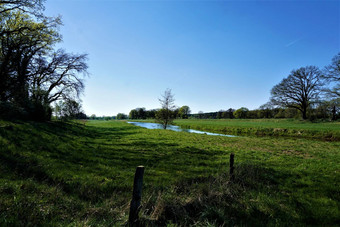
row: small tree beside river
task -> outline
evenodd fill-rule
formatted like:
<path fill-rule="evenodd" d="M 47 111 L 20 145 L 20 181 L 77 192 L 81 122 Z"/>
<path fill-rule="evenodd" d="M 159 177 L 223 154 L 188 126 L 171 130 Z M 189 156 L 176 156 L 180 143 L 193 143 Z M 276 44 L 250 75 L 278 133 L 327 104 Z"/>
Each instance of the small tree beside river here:
<path fill-rule="evenodd" d="M 171 89 L 167 89 L 162 96 L 162 97 L 159 101 L 161 105 L 161 109 L 157 111 L 155 116 L 158 123 L 162 124 L 163 128 L 166 129 L 168 125 L 172 123 L 175 117 L 174 111 L 176 107 L 174 104 L 175 98 L 174 100 L 174 95 L 172 94 Z"/>

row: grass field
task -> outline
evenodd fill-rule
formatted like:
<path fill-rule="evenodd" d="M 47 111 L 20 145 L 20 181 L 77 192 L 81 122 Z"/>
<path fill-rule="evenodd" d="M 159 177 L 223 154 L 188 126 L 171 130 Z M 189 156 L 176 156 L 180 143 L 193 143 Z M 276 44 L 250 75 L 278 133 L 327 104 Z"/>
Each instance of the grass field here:
<path fill-rule="evenodd" d="M 132 189 L 133 178 L 136 166 L 141 165 L 145 166 L 141 215 L 141 223 L 150 226 L 194 226 L 246 225 L 251 226 L 276 225 L 282 226 L 311 225 L 334 226 L 340 225 L 340 142 L 319 140 L 320 135 L 330 134 L 335 139 L 339 132 L 339 123 L 329 123 L 269 122 L 243 121 L 226 121 L 235 128 L 252 128 L 256 127 L 270 130 L 277 128 L 309 132 L 308 136 L 303 138 L 294 137 L 292 132 L 289 137 L 272 136 L 258 137 L 247 136 L 231 138 L 162 130 L 149 130 L 130 125 L 123 121 L 89 121 L 85 124 L 53 122 L 47 123 L 16 123 L 0 121 L 0 226 L 39 226 L 54 225 L 61 226 L 124 225 L 127 221 Z M 182 120 L 175 123 L 206 130 L 217 132 L 225 126 L 217 121 L 202 121 Z M 235 152 L 235 182 L 229 182 L 228 169 L 229 154 Z"/>
<path fill-rule="evenodd" d="M 313 138 L 327 140 L 335 140 L 340 141 L 340 121 L 334 122 L 321 122 L 315 123 L 307 121 L 292 119 L 222 119 L 218 120 L 214 119 L 210 120 L 204 119 L 205 120 L 195 119 L 188 119 L 184 120 L 176 120 L 175 124 L 185 128 L 189 128 L 220 133 L 238 135 L 257 135 L 264 136 L 262 135 L 275 136 L 288 136 L 304 138 Z"/>

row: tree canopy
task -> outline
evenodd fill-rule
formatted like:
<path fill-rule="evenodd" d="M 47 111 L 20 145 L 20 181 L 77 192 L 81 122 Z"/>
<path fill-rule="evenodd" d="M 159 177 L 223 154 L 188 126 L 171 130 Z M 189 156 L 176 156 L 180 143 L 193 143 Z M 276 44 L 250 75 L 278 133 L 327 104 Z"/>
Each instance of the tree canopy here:
<path fill-rule="evenodd" d="M 335 85 L 331 88 L 327 88 L 326 91 L 327 92 L 329 96 L 331 96 L 335 98 L 340 98 L 340 53 L 339 53 L 333 57 L 332 62 L 330 65 L 326 66 L 325 74 L 323 76 L 326 80 Z"/>
<path fill-rule="evenodd" d="M 45 2 L 45 0 L 0 0 L 0 14 L 4 14 L 15 10 L 34 15 L 35 16 L 40 17 L 44 17 L 42 13 L 44 9 L 43 2 Z"/>
<path fill-rule="evenodd" d="M 288 77 L 283 79 L 280 83 L 274 86 L 271 91 L 271 102 L 275 105 L 286 107 L 294 108 L 299 110 L 302 114 L 302 118 L 307 120 L 307 110 L 313 102 L 317 101 L 319 95 L 322 90 L 323 83 L 321 77 L 321 72 L 317 67 L 313 66 L 306 66 L 292 71 Z"/>
<path fill-rule="evenodd" d="M 191 112 L 190 107 L 188 106 L 182 106 L 181 108 L 180 106 L 178 113 L 179 117 L 183 119 L 187 119 L 189 115 Z"/>
<path fill-rule="evenodd" d="M 245 107 L 240 107 L 242 108 L 238 109 L 233 113 L 236 118 L 247 118 L 247 115 L 249 111 L 249 109 Z"/>
<path fill-rule="evenodd" d="M 25 113 L 32 117 L 41 116 L 45 116 L 42 120 L 46 120 L 50 118 L 46 113 L 51 112 L 51 108 L 50 104 L 58 100 L 74 100 L 79 97 L 84 88 L 83 78 L 87 73 L 87 56 L 83 54 L 80 55 L 67 53 L 63 50 L 54 50 L 54 45 L 62 40 L 58 31 L 61 21 L 59 17 L 51 18 L 43 15 L 43 0 L 10 0 L 6 1 L 0 1 L 0 10 L 1 14 L 0 21 L 0 105 L 16 106 L 22 109 L 22 113 Z M 46 112 L 37 114 L 37 111 L 41 111 Z"/>

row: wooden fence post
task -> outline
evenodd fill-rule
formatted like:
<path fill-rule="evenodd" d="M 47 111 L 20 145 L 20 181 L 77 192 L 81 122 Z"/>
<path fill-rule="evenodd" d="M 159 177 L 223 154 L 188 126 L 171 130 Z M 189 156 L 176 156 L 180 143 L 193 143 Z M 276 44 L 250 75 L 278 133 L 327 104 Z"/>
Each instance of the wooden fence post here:
<path fill-rule="evenodd" d="M 234 153 L 231 153 L 230 156 L 230 180 L 233 181 L 235 177 L 234 174 Z"/>
<path fill-rule="evenodd" d="M 130 226 L 136 225 L 138 221 L 138 215 L 140 207 L 142 191 L 143 178 L 144 172 L 144 166 L 138 166 L 136 169 L 134 180 L 133 189 L 132 200 L 130 204 L 129 222 Z"/>

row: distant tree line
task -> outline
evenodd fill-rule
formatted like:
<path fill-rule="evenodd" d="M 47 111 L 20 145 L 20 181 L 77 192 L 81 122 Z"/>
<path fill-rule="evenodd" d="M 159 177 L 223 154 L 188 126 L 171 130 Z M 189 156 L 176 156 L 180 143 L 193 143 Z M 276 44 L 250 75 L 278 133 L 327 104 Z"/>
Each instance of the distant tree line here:
<path fill-rule="evenodd" d="M 236 110 L 231 108 L 226 111 L 221 110 L 217 112 L 213 112 L 203 113 L 204 112 L 189 115 L 189 118 L 194 119 L 251 119 L 274 118 L 300 118 L 300 113 L 298 110 L 291 108 L 261 108 L 262 106 L 259 108 L 254 110 L 250 110 L 247 108 L 243 107 Z M 331 114 L 327 109 L 323 108 L 315 108 L 311 113 L 311 119 L 322 118 L 324 119 L 331 118 Z"/>
<path fill-rule="evenodd" d="M 128 117 L 130 119 L 155 119 L 156 117 L 157 111 L 158 113 L 160 109 L 155 109 L 145 110 L 147 109 L 143 107 L 141 108 L 136 108 L 130 111 Z M 189 118 L 191 112 L 189 106 L 183 106 L 179 108 L 175 108 L 171 113 L 171 116 L 172 114 L 174 118 L 185 119 Z"/>
<path fill-rule="evenodd" d="M 83 80 L 87 73 L 87 54 L 76 54 L 68 53 L 62 49 L 55 50 L 54 45 L 62 41 L 61 36 L 58 31 L 62 20 L 58 17 L 48 17 L 43 14 L 43 0 L 10 0 L 0 1 L 0 109 L 0 118 L 9 118 L 37 120 L 47 120 L 51 119 L 54 103 L 56 104 L 55 111 L 58 117 L 84 117 L 84 114 L 80 112 L 79 95 L 84 91 L 84 85 Z"/>
<path fill-rule="evenodd" d="M 142 108 L 137 108 L 130 111 L 129 115 L 129 119 L 154 119 L 157 111 L 157 109 L 146 110 L 143 106 Z"/>
<path fill-rule="evenodd" d="M 87 116 L 87 119 L 94 120 L 113 120 L 117 119 L 117 116 L 97 116 L 94 114 L 90 115 L 92 116 Z"/>
<path fill-rule="evenodd" d="M 95 120 L 123 120 L 128 119 L 128 116 L 126 114 L 122 113 L 119 113 L 115 116 L 97 116 L 94 114 L 93 114 L 90 116 L 86 116 L 86 119 Z"/>
<path fill-rule="evenodd" d="M 251 119 L 274 118 L 301 118 L 301 112 L 297 109 L 288 107 L 284 108 L 280 107 L 275 107 L 269 104 L 265 104 L 254 110 L 250 110 L 244 107 L 237 109 L 230 108 L 226 110 L 222 110 L 214 112 L 209 112 L 205 113 L 201 112 L 192 114 L 189 114 L 184 118 L 181 115 L 175 114 L 179 112 L 174 110 L 174 118 L 177 119 L 234 119 Z M 333 107 L 333 103 L 325 102 L 320 102 L 322 103 L 315 104 L 307 111 L 307 115 L 311 120 L 320 119 L 333 119 L 333 113 L 332 111 Z M 151 115 L 146 115 L 130 114 L 128 119 L 155 119 L 155 116 Z M 337 110 L 335 117 L 336 119 L 340 118 L 340 114 Z M 154 109 L 150 112 L 158 111 L 158 109 Z M 136 113 L 135 109 L 129 112 Z M 150 110 L 145 110 L 144 108 L 146 114 Z M 337 106 L 339 107 L 340 102 Z M 149 116 L 151 117 L 144 117 Z"/>

